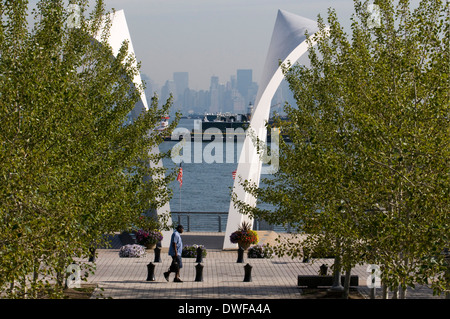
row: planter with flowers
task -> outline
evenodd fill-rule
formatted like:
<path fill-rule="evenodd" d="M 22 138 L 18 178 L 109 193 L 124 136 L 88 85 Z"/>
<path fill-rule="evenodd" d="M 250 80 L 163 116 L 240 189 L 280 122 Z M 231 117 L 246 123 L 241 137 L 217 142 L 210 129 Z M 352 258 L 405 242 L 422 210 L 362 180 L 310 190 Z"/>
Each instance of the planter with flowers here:
<path fill-rule="evenodd" d="M 139 229 L 136 234 L 136 240 L 138 244 L 144 246 L 148 249 L 153 249 L 155 248 L 157 243 L 163 239 L 163 236 L 161 232 L 157 230 L 147 230 Z"/>
<path fill-rule="evenodd" d="M 202 256 L 203 258 L 206 257 L 207 253 L 206 249 L 203 245 L 199 245 L 193 244 L 195 245 L 185 245 L 182 250 L 182 257 L 185 258 L 196 258 L 197 256 L 197 250 L 200 246 L 202 252 Z"/>
<path fill-rule="evenodd" d="M 129 244 L 121 247 L 119 251 L 119 257 L 133 257 L 137 258 L 144 257 L 146 253 L 144 247 L 140 245 L 133 244 Z"/>
<path fill-rule="evenodd" d="M 233 232 L 230 236 L 230 240 L 232 243 L 236 243 L 240 246 L 239 247 L 245 250 L 249 248 L 251 244 L 252 245 L 257 244 L 259 240 L 258 237 L 257 232 L 252 230 L 251 229 L 250 223 L 244 222 L 239 227 L 237 231 Z"/>
<path fill-rule="evenodd" d="M 253 246 L 248 249 L 248 257 L 251 258 L 272 258 L 273 254 L 274 253 L 272 248 L 268 244 L 264 244 L 262 245 L 257 245 Z"/>

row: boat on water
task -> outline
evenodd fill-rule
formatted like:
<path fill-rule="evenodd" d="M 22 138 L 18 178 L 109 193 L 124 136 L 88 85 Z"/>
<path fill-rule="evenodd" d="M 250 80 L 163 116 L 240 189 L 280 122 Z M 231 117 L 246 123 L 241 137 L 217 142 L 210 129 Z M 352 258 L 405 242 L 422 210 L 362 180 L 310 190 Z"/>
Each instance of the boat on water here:
<path fill-rule="evenodd" d="M 156 130 L 161 132 L 166 130 L 167 129 L 169 125 L 169 121 L 170 117 L 166 115 L 162 117 L 160 122 L 158 126 L 157 125 Z"/>
<path fill-rule="evenodd" d="M 190 132 L 191 139 L 194 140 L 201 135 L 201 140 L 207 142 L 219 138 L 228 139 L 232 139 L 235 141 L 243 140 L 245 138 L 246 132 L 250 125 L 250 122 L 253 110 L 253 106 L 250 102 L 247 113 L 229 113 L 231 112 L 223 113 L 219 112 L 215 113 L 205 113 L 199 119 L 195 120 L 194 129 Z M 271 139 L 271 133 L 268 129 L 267 140 L 269 143 Z M 282 137 L 287 141 L 289 141 L 289 137 L 282 134 Z M 185 138 L 182 134 L 176 139 L 179 140 Z M 166 137 L 165 141 L 174 140 L 170 137 Z M 269 124 L 273 123 L 273 121 L 269 119 Z M 217 134 L 219 129 L 221 134 Z"/>
<path fill-rule="evenodd" d="M 202 133 L 211 128 L 215 128 L 220 129 L 223 134 L 227 134 L 227 129 L 235 129 L 242 128 L 244 131 L 248 128 L 253 111 L 253 106 L 250 102 L 246 114 L 242 113 L 205 113 L 201 122 Z"/>
<path fill-rule="evenodd" d="M 205 113 L 201 121 L 201 131 L 204 138 L 206 134 L 214 135 L 214 130 L 208 130 L 212 128 L 219 129 L 222 133 L 225 138 L 233 138 L 238 141 L 240 135 L 245 135 L 245 131 L 249 128 L 252 115 L 253 111 L 253 106 L 250 102 L 247 114 L 233 113 Z M 271 134 L 270 130 L 278 130 L 278 128 L 274 127 L 272 129 L 268 129 L 267 134 L 267 141 L 270 142 L 271 140 Z M 286 141 L 290 141 L 289 137 L 285 134 L 281 134 L 282 138 Z M 201 132 L 198 128 L 196 133 L 196 130 L 194 129 L 191 135 Z M 269 119 L 269 123 L 270 125 L 274 123 L 274 119 Z M 239 130 L 241 128 L 244 130 Z"/>
<path fill-rule="evenodd" d="M 203 133 L 211 128 L 216 128 L 220 130 L 225 135 L 228 129 L 232 129 L 237 130 L 235 129 L 241 128 L 245 130 L 248 128 L 250 121 L 250 115 L 248 114 L 219 113 L 213 114 L 205 114 L 201 122 L 201 129 Z"/>

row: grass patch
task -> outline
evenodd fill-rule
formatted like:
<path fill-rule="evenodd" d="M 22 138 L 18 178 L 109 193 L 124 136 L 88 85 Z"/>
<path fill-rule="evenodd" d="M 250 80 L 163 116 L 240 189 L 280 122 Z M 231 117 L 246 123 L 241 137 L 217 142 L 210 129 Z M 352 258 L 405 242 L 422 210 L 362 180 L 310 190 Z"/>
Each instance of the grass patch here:
<path fill-rule="evenodd" d="M 301 298 L 304 299 L 341 299 L 342 297 L 342 293 L 340 292 L 334 292 L 328 291 L 328 288 L 303 288 L 301 294 Z M 348 299 L 365 299 L 363 295 L 355 288 L 350 288 L 349 290 L 349 294 Z"/>
<path fill-rule="evenodd" d="M 81 287 L 77 288 L 68 288 L 64 289 L 64 298 L 69 299 L 90 299 L 94 291 L 97 287 L 97 285 L 95 284 L 81 284 Z"/>

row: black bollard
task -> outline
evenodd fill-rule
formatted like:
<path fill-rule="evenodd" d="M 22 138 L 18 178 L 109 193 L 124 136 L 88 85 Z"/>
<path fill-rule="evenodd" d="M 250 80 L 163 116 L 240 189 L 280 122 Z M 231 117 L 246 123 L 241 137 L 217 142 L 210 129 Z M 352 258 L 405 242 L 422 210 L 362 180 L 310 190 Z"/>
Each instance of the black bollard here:
<path fill-rule="evenodd" d="M 203 265 L 202 265 L 199 263 L 195 266 L 196 270 L 196 274 L 195 281 L 198 282 L 202 282 L 203 280 L 203 273 L 202 275 L 203 269 Z"/>
<path fill-rule="evenodd" d="M 244 267 L 245 273 L 244 280 L 242 281 L 246 282 L 250 282 L 252 281 L 251 274 L 252 267 L 251 265 L 247 263 Z"/>
<path fill-rule="evenodd" d="M 89 262 L 95 262 L 96 258 L 95 256 L 96 254 L 96 249 L 94 248 L 89 248 Z"/>
<path fill-rule="evenodd" d="M 161 253 L 161 248 L 157 246 L 158 247 L 155 247 L 154 251 L 155 253 L 154 262 L 161 262 L 160 251 Z"/>
<path fill-rule="evenodd" d="M 155 281 L 155 277 L 154 272 L 155 266 L 154 264 L 150 262 L 147 266 L 148 272 L 147 281 Z"/>
<path fill-rule="evenodd" d="M 239 246 L 238 252 L 238 256 L 237 263 L 243 263 L 244 261 L 244 249 L 240 247 Z"/>
<path fill-rule="evenodd" d="M 327 275 L 328 267 L 327 265 L 323 264 L 320 266 L 320 270 L 319 275 L 321 276 L 325 276 Z"/>
<path fill-rule="evenodd" d="M 197 251 L 197 256 L 196 261 L 197 263 L 201 263 L 202 261 L 202 248 L 200 247 L 198 247 L 196 253 Z"/>

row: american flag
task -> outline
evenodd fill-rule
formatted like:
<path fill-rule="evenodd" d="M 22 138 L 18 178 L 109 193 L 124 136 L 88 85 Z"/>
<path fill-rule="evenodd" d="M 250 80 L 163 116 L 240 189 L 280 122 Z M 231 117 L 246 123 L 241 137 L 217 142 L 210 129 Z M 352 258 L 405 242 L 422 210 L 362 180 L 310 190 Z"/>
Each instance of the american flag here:
<path fill-rule="evenodd" d="M 236 171 L 235 169 L 232 173 L 233 178 L 234 180 L 236 175 Z"/>
<path fill-rule="evenodd" d="M 183 170 L 180 163 L 180 166 L 179 171 L 177 176 L 177 180 L 180 184 L 180 188 L 182 185 Z"/>

